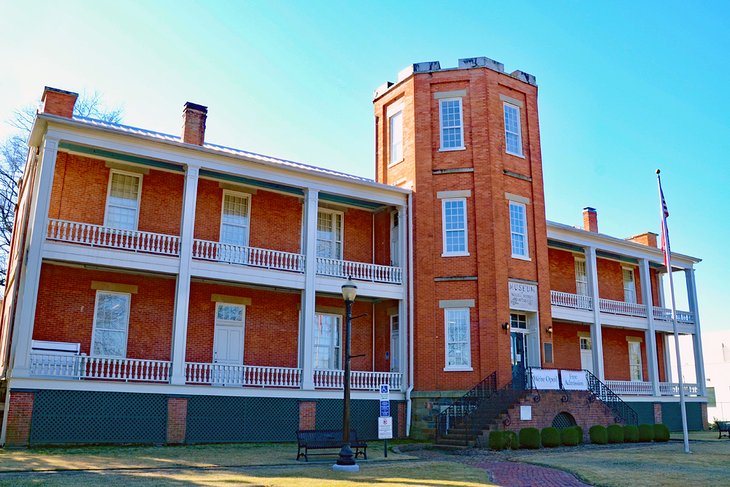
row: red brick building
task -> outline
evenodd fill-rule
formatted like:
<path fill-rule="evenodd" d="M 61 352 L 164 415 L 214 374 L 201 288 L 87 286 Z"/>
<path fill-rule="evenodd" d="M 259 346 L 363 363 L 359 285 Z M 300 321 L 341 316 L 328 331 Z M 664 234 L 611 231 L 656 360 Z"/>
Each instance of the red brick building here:
<path fill-rule="evenodd" d="M 0 366 L 6 389 L 2 439 L 9 445 L 126 442 L 158 443 L 291 440 L 297 428 L 335 428 L 340 425 L 343 376 L 343 302 L 339 289 L 349 275 L 358 287 L 352 338 L 353 423 L 363 437 L 375 437 L 380 383 L 389 383 L 396 434 L 429 435 L 442 409 L 489 376 L 499 388 L 514 382 L 527 369 L 588 369 L 649 420 L 672 416 L 677 400 L 666 353 L 671 325 L 661 292 L 662 256 L 651 233 L 627 241 L 598 233 L 595 211 L 587 210 L 586 230 L 545 221 L 535 78 L 523 72 L 504 73 L 502 65 L 486 58 L 462 59 L 458 69 L 441 69 L 438 63 L 415 64 L 375 92 L 376 181 L 204 142 L 207 108 L 190 103 L 184 105 L 182 137 L 72 117 L 76 94 L 48 87 L 30 139 L 27 168 L 21 186 L 2 315 Z M 676 254 L 675 267 L 686 272 L 692 310 L 678 314 L 681 331 L 695 336 L 699 378 L 702 374 L 699 327 L 692 270 L 698 259 Z M 688 386 L 696 406 L 705 403 L 703 380 Z"/>

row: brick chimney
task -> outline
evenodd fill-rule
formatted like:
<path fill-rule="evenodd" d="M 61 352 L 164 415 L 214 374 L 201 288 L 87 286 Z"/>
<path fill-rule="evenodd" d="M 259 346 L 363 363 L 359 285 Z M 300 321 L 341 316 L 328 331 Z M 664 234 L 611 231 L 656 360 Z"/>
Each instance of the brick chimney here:
<path fill-rule="evenodd" d="M 583 214 L 584 230 L 596 233 L 598 232 L 598 228 L 597 213 L 596 209 L 591 207 L 585 207 L 583 210 Z"/>
<path fill-rule="evenodd" d="M 186 143 L 200 145 L 204 144 L 207 113 L 207 107 L 193 103 L 187 102 L 184 107 L 183 114 L 183 120 L 182 141 Z"/>
<path fill-rule="evenodd" d="M 50 114 L 68 118 L 72 118 L 75 104 L 78 97 L 78 93 L 76 93 L 45 86 L 41 100 L 40 113 Z"/>
<path fill-rule="evenodd" d="M 627 240 L 644 245 L 656 248 L 657 246 L 657 240 L 658 234 L 651 232 L 646 232 L 644 233 L 627 238 Z"/>

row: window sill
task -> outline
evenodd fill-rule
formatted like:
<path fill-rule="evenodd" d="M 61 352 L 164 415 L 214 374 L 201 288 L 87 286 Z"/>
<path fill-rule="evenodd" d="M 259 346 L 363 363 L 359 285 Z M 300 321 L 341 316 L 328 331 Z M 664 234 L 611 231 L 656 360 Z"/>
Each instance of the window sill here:
<path fill-rule="evenodd" d="M 395 162 L 389 162 L 387 167 L 390 168 L 395 166 L 403 162 L 404 160 L 403 158 Z"/>
<path fill-rule="evenodd" d="M 473 367 L 465 367 L 461 366 L 463 367 L 444 367 L 443 371 L 448 372 L 469 372 L 473 371 Z"/>
<path fill-rule="evenodd" d="M 443 152 L 460 151 L 466 150 L 466 146 L 462 146 L 460 147 L 449 148 L 445 148 L 443 147 L 439 148 L 439 152 Z"/>
<path fill-rule="evenodd" d="M 463 252 L 459 253 L 442 253 L 441 256 L 444 257 L 457 257 L 470 256 L 470 253 L 468 252 Z"/>
<path fill-rule="evenodd" d="M 526 159 L 527 158 L 523 155 L 525 154 L 520 154 L 507 151 L 506 152 L 505 150 L 506 154 L 516 157 L 524 159 Z"/>
<path fill-rule="evenodd" d="M 532 261 L 531 257 L 525 256 L 513 254 L 512 253 L 512 258 L 525 261 Z"/>

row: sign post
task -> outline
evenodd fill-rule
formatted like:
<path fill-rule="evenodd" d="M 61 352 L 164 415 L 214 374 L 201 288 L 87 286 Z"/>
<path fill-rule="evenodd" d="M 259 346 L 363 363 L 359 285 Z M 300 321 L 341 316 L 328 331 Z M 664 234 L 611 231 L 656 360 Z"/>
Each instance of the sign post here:
<path fill-rule="evenodd" d="M 387 440 L 392 438 L 392 418 L 390 414 L 389 385 L 387 384 L 381 384 L 379 388 L 380 392 L 380 415 L 378 419 L 378 438 L 384 440 L 384 457 L 387 457 Z"/>

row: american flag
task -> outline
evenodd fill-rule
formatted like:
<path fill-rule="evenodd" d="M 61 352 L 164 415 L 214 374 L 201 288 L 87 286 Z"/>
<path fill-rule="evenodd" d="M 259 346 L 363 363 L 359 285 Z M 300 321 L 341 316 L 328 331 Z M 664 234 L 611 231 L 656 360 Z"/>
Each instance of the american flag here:
<path fill-rule="evenodd" d="M 662 226 L 661 241 L 661 248 L 664 254 L 664 262 L 668 272 L 671 271 L 669 267 L 670 265 L 670 256 L 671 252 L 670 248 L 667 221 L 669 214 L 668 208 L 664 196 L 661 184 L 661 180 L 658 169 L 657 172 L 658 183 L 662 209 L 661 228 Z"/>

